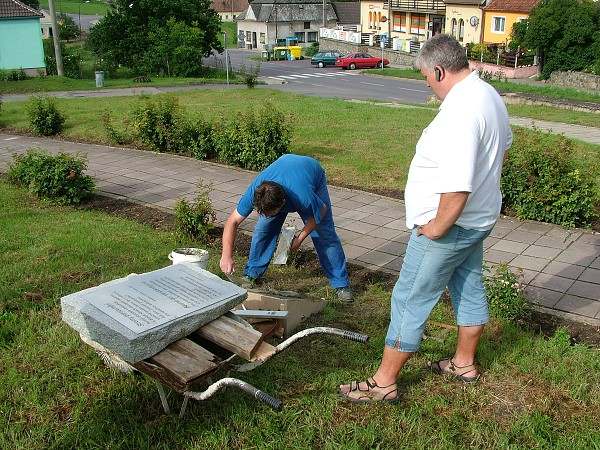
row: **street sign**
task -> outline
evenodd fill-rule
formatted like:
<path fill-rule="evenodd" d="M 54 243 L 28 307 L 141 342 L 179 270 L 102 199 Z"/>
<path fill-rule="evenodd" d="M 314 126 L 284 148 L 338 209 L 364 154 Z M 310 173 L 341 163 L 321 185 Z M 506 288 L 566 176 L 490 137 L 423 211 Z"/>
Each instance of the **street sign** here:
<path fill-rule="evenodd" d="M 388 38 L 387 34 L 383 34 L 379 36 L 381 37 L 380 38 L 381 42 L 387 42 Z"/>

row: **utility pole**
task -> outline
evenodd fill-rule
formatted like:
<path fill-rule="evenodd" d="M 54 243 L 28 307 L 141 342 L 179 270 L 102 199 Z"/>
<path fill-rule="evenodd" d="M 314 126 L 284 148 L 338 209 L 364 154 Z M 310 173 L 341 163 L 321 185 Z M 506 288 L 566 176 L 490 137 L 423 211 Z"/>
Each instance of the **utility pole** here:
<path fill-rule="evenodd" d="M 53 39 L 55 54 L 56 61 L 57 71 L 58 76 L 63 76 L 64 73 L 63 68 L 62 56 L 60 46 L 59 32 L 57 23 L 56 18 L 56 12 L 54 4 L 54 0 L 49 0 L 49 7 L 51 19 L 51 23 L 53 32 Z"/>
<path fill-rule="evenodd" d="M 323 23 L 322 25 L 324 29 L 326 26 L 326 8 L 327 0 L 323 0 Z"/>

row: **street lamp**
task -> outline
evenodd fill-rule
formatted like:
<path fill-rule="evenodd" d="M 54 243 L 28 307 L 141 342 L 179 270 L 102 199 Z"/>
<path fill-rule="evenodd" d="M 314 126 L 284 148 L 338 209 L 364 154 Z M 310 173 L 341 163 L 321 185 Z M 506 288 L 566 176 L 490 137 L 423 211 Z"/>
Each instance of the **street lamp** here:
<path fill-rule="evenodd" d="M 229 85 L 229 66 L 228 62 L 227 43 L 227 33 L 223 31 L 224 41 L 224 52 L 226 69 L 227 85 Z"/>

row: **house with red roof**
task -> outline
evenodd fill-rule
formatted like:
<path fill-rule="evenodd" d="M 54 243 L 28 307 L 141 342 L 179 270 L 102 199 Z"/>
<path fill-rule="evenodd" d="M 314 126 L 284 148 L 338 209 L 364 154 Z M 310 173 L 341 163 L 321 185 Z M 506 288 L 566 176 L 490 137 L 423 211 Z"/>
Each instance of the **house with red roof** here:
<path fill-rule="evenodd" d="M 248 0 L 212 0 L 210 7 L 216 11 L 220 15 L 222 22 L 232 22 L 243 12 L 247 9 L 249 4 Z"/>
<path fill-rule="evenodd" d="M 528 19 L 530 12 L 539 0 L 492 0 L 483 8 L 482 31 L 482 43 L 487 44 L 502 44 L 507 45 L 510 41 L 510 37 L 512 29 L 514 23 Z"/>

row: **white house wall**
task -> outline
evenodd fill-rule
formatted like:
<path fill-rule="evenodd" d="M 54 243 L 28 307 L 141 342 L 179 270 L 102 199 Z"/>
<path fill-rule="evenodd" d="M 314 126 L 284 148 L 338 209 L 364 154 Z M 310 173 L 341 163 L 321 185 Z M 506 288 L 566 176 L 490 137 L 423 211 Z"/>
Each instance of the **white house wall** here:
<path fill-rule="evenodd" d="M 470 5 L 460 5 L 452 4 L 446 6 L 446 33 L 452 35 L 460 40 L 453 29 L 453 20 L 456 20 L 457 28 L 456 32 L 458 32 L 458 25 L 462 19 L 465 25 L 463 37 L 461 42 L 464 46 L 469 43 L 480 43 L 481 41 L 483 21 L 482 20 L 482 11 L 479 7 Z"/>

